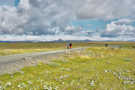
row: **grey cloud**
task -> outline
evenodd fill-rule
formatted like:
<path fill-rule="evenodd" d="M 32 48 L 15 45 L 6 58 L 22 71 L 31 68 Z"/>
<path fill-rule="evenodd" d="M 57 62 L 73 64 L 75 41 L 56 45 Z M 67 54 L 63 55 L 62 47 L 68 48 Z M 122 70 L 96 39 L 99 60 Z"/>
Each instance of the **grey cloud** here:
<path fill-rule="evenodd" d="M 135 1 L 133 0 L 116 0 L 118 1 L 110 0 L 88 0 L 86 4 L 83 5 L 79 11 L 78 16 L 78 17 L 83 19 L 84 18 L 90 18 L 109 19 L 122 17 L 127 16 L 131 16 L 135 11 L 135 5 L 134 7 Z"/>

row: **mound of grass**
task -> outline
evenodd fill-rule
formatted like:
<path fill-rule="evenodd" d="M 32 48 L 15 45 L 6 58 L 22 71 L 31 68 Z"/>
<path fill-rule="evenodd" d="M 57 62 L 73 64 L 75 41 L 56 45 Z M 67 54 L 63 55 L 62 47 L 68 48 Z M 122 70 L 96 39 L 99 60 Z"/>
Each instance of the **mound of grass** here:
<path fill-rule="evenodd" d="M 66 56 L 62 59 L 58 59 L 51 62 L 47 64 L 40 63 L 36 66 L 32 67 L 26 67 L 21 70 L 21 71 L 14 74 L 8 74 L 0 76 L 0 89 L 13 90 L 134 90 L 135 88 L 135 58 L 134 53 L 135 55 L 135 50 L 133 49 L 117 49 L 98 47 L 93 47 L 80 54 L 76 54 L 68 56 Z"/>

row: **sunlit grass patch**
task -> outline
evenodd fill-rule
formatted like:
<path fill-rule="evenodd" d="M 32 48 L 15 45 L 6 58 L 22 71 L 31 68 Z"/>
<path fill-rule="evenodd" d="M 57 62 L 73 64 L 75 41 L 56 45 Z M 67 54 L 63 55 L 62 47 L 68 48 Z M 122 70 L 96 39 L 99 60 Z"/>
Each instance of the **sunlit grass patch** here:
<path fill-rule="evenodd" d="M 42 52 L 54 50 L 58 50 L 60 49 L 56 49 L 52 48 L 54 49 L 43 48 L 41 49 L 1 49 L 0 52 L 0 56 L 10 55 L 17 54 L 31 53 L 36 52 Z"/>

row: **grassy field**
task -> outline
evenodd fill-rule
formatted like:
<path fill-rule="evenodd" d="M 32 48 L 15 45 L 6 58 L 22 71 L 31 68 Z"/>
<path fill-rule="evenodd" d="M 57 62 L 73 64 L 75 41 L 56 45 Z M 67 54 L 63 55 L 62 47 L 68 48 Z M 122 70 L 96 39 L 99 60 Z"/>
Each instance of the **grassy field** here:
<path fill-rule="evenodd" d="M 106 44 L 110 45 L 123 47 L 126 48 L 135 48 L 135 42 L 122 42 L 116 41 L 118 42 L 90 42 L 87 44 L 95 46 L 95 45 L 98 46 L 96 45 L 100 46 L 104 46 Z"/>
<path fill-rule="evenodd" d="M 0 56 L 2 56 L 16 54 L 30 53 L 35 52 L 41 52 L 55 50 L 65 49 L 66 47 L 66 43 L 64 42 L 60 43 L 0 43 Z M 75 41 L 73 44 L 73 48 L 80 47 L 82 47 L 93 46 L 91 47 L 96 46 L 104 46 L 105 44 L 114 45 L 118 45 L 118 46 L 130 48 L 131 46 L 131 48 L 135 48 L 135 42 L 87 42 L 89 43 L 85 42 L 77 42 L 75 43 Z"/>
<path fill-rule="evenodd" d="M 134 48 L 130 49 L 126 48 L 115 48 L 96 47 L 92 47 L 83 52 L 79 53 L 75 53 L 72 55 L 66 55 L 62 57 L 57 59 L 52 62 L 45 64 L 44 65 L 41 61 L 37 66 L 27 67 L 23 68 L 21 71 L 14 74 L 8 74 L 0 76 L 0 89 L 3 90 L 135 90 L 135 50 Z"/>
<path fill-rule="evenodd" d="M 35 52 L 41 52 L 55 50 L 65 49 L 66 47 L 66 43 L 62 42 L 64 43 L 0 43 L 0 56 L 2 56 L 16 54 L 30 53 Z M 88 43 L 73 43 L 73 48 L 79 47 L 83 47 L 88 46 Z"/>

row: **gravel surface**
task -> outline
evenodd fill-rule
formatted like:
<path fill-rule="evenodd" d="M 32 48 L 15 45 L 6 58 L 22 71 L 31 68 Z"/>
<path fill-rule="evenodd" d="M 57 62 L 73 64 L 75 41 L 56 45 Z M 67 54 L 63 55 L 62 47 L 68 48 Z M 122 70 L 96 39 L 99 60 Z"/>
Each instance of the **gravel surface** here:
<path fill-rule="evenodd" d="M 2 74 L 9 73 L 13 73 L 20 70 L 22 68 L 26 66 L 36 65 L 39 61 L 47 62 L 53 59 L 54 58 L 56 58 L 63 54 L 66 54 L 67 52 L 80 51 L 84 50 L 86 48 L 73 48 L 75 49 L 65 50 L 51 51 L 47 52 L 33 53 L 23 54 L 19 54 L 7 56 L 0 56 L 0 75 Z"/>

